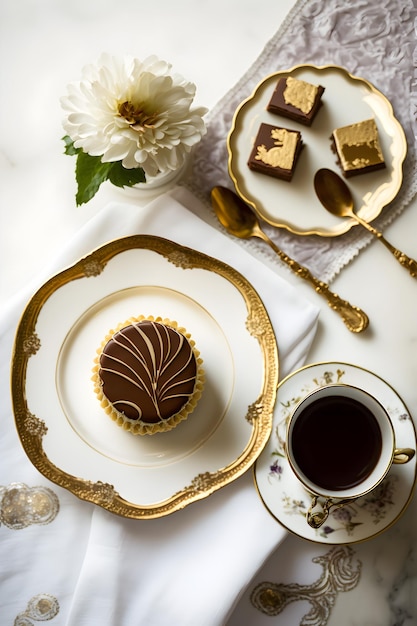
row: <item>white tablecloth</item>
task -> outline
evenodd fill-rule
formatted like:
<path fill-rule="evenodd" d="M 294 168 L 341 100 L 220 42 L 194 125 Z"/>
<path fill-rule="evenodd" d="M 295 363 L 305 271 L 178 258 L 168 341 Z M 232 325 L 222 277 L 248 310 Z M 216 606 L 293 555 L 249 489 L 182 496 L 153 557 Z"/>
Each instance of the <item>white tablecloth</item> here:
<path fill-rule="evenodd" d="M 2 460 L 2 511 L 8 527 L 3 529 L 0 559 L 2 622 L 24 624 L 26 618 L 60 614 L 58 624 L 116 626 L 177 624 L 182 626 L 222 624 L 242 592 L 268 556 L 285 536 L 285 532 L 265 510 L 256 493 L 250 472 L 210 497 L 168 517 L 142 521 L 120 518 L 77 497 L 45 480 L 25 456 L 16 432 L 9 397 L 9 368 L 14 332 L 25 303 L 42 282 L 100 245 L 112 239 L 132 234 L 156 234 L 195 248 L 220 259 L 235 267 L 251 281 L 265 303 L 277 336 L 282 376 L 302 364 L 315 333 L 318 309 L 299 296 L 296 290 L 229 239 L 184 208 L 178 201 L 167 194 L 143 208 L 123 203 L 109 205 L 86 225 L 36 281 L 10 303 L 2 316 L 1 353 L 6 356 L 1 367 L 0 453 Z M 51 516 L 46 525 L 34 524 L 31 498 L 40 486 L 50 490 Z M 21 498 L 6 508 L 14 482 L 26 485 Z"/>

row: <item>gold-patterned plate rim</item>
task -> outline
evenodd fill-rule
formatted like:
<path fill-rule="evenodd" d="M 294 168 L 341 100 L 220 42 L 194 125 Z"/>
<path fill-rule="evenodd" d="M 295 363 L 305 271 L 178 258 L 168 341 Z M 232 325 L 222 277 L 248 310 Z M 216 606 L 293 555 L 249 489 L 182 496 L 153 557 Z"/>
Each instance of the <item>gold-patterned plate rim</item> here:
<path fill-rule="evenodd" d="M 313 181 L 315 172 L 323 166 L 341 173 L 336 163 L 336 158 L 330 148 L 330 136 L 333 128 L 363 120 L 360 114 L 354 114 L 355 103 L 343 104 L 334 114 L 343 120 L 333 126 L 324 125 L 326 138 L 317 131 L 324 108 L 319 112 L 311 128 L 267 111 L 266 104 L 279 78 L 291 75 L 310 82 L 319 82 L 326 87 L 326 75 L 332 79 L 340 80 L 361 95 L 359 108 L 363 106 L 367 111 L 367 117 L 375 117 L 382 132 L 382 141 L 387 144 L 384 152 L 387 163 L 387 169 L 350 178 L 348 182 L 355 200 L 355 210 L 367 221 L 373 221 L 398 194 L 403 180 L 403 165 L 407 152 L 407 143 L 404 131 L 388 98 L 368 80 L 354 75 L 341 66 L 327 65 L 300 64 L 268 75 L 256 86 L 251 95 L 240 103 L 235 112 L 227 139 L 228 171 L 237 193 L 255 212 L 262 219 L 271 225 L 301 236 L 316 235 L 324 237 L 335 237 L 347 232 L 358 223 L 352 218 L 343 219 L 327 214 L 315 195 Z M 291 182 L 276 180 L 268 176 L 250 171 L 247 162 L 258 127 L 261 121 L 299 130 L 303 136 L 305 145 Z M 314 214 L 315 223 L 302 223 L 310 214 Z M 376 113 L 369 103 L 363 105 L 365 99 L 375 100 Z M 318 152 L 317 141 L 320 145 L 320 156 L 316 159 Z M 325 90 L 323 100 L 329 96 L 329 91 Z M 340 113 L 346 105 L 348 113 Z M 337 99 L 341 97 L 332 94 L 332 98 Z M 392 180 L 386 180 L 388 173 Z"/>
<path fill-rule="evenodd" d="M 34 466 L 47 478 L 56 484 L 68 490 L 81 499 L 93 503 L 121 516 L 136 519 L 149 519 L 162 517 L 184 508 L 191 503 L 206 497 L 237 479 L 251 467 L 267 443 L 271 431 L 279 369 L 278 350 L 274 331 L 262 300 L 247 279 L 235 269 L 223 262 L 200 252 L 160 237 L 148 235 L 135 235 L 112 241 L 95 250 L 65 270 L 55 275 L 38 290 L 28 303 L 23 313 L 16 332 L 11 369 L 11 386 L 13 407 L 18 434 L 26 454 Z M 250 425 L 251 431 L 248 443 L 238 456 L 216 471 L 201 469 L 188 484 L 168 498 L 151 504 L 142 504 L 124 499 L 108 481 L 92 481 L 67 472 L 50 461 L 44 449 L 43 441 L 49 429 L 40 415 L 33 414 L 27 400 L 26 390 L 28 362 L 41 348 L 41 340 L 37 333 L 37 320 L 46 302 L 64 286 L 72 282 L 97 276 L 104 272 L 108 263 L 118 255 L 135 249 L 150 250 L 164 258 L 167 262 L 185 270 L 202 269 L 216 274 L 223 278 L 235 288 L 243 299 L 247 314 L 245 331 L 258 342 L 263 367 L 261 388 L 258 395 L 247 408 L 247 413 L 241 419 Z"/>

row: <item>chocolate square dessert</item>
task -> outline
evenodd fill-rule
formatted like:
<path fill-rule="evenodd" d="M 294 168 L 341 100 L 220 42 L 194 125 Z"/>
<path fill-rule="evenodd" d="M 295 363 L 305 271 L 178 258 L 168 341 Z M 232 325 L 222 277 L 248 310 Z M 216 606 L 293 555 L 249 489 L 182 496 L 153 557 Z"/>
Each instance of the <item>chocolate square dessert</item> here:
<path fill-rule="evenodd" d="M 331 139 L 332 141 L 332 148 L 336 155 L 343 174 L 347 178 L 357 175 L 381 169 L 385 167 L 385 163 L 380 144 L 379 139 L 378 129 L 374 119 L 370 119 L 339 128 L 333 131 Z"/>
<path fill-rule="evenodd" d="M 321 98 L 326 88 L 319 85 L 317 86 L 307 82 L 288 76 L 289 77 L 280 78 L 266 110 L 272 113 L 278 114 L 296 121 L 307 126 L 311 126 L 313 120 L 322 104 Z"/>
<path fill-rule="evenodd" d="M 297 131 L 262 123 L 257 134 L 252 151 L 249 158 L 248 165 L 250 169 L 273 177 L 287 181 L 291 181 L 298 158 L 303 145 L 301 133 Z"/>
<path fill-rule="evenodd" d="M 301 134 L 298 130 L 289 130 L 289 129 L 262 123 L 259 128 L 248 163 L 249 168 L 254 171 L 287 181 L 291 180 L 293 176 L 295 167 L 303 145 Z"/>

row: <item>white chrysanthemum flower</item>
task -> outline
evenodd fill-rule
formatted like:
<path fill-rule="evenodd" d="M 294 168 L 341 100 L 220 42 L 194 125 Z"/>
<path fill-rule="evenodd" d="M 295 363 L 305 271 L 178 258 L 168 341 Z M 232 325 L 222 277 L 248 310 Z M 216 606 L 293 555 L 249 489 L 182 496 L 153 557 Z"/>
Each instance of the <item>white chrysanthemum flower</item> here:
<path fill-rule="evenodd" d="M 147 176 L 154 176 L 159 172 L 175 170 L 183 165 L 186 156 L 206 132 L 205 124 L 202 118 L 208 109 L 202 108 L 191 108 L 196 89 L 194 84 L 185 80 L 181 75 L 171 73 L 171 65 L 153 55 L 143 61 L 130 58 L 119 59 L 104 54 L 97 65 L 88 65 L 83 69 L 81 82 L 68 84 L 68 95 L 61 99 L 62 108 L 68 113 L 63 126 L 76 147 L 93 156 L 100 156 L 103 163 L 120 161 L 126 169 L 141 167 Z"/>

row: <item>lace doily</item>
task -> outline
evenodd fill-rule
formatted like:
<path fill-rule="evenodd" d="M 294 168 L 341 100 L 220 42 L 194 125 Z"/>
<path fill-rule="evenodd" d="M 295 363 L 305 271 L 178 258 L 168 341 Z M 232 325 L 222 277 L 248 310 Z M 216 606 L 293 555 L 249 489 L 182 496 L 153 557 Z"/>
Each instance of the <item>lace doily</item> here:
<path fill-rule="evenodd" d="M 408 151 L 403 170 L 403 185 L 395 200 L 384 209 L 374 224 L 381 231 L 402 212 L 417 192 L 416 162 L 417 131 L 417 0 L 354 0 L 348 3 L 344 0 L 298 0 L 279 30 L 267 44 L 260 56 L 234 87 L 223 97 L 209 114 L 207 120 L 208 132 L 195 151 L 192 176 L 183 183 L 209 207 L 211 188 L 216 185 L 233 187 L 227 170 L 228 160 L 226 138 L 230 130 L 234 113 L 239 104 L 252 93 L 257 84 L 267 75 L 302 63 L 318 65 L 340 65 L 354 75 L 366 78 L 390 100 L 397 118 L 403 126 L 407 139 Z M 357 227 L 337 238 L 303 237 L 263 224 L 265 231 L 281 248 L 323 280 L 329 282 L 372 240 L 372 236 Z M 260 253 L 279 262 L 266 246 L 251 240 L 247 245 L 256 246 Z"/>

